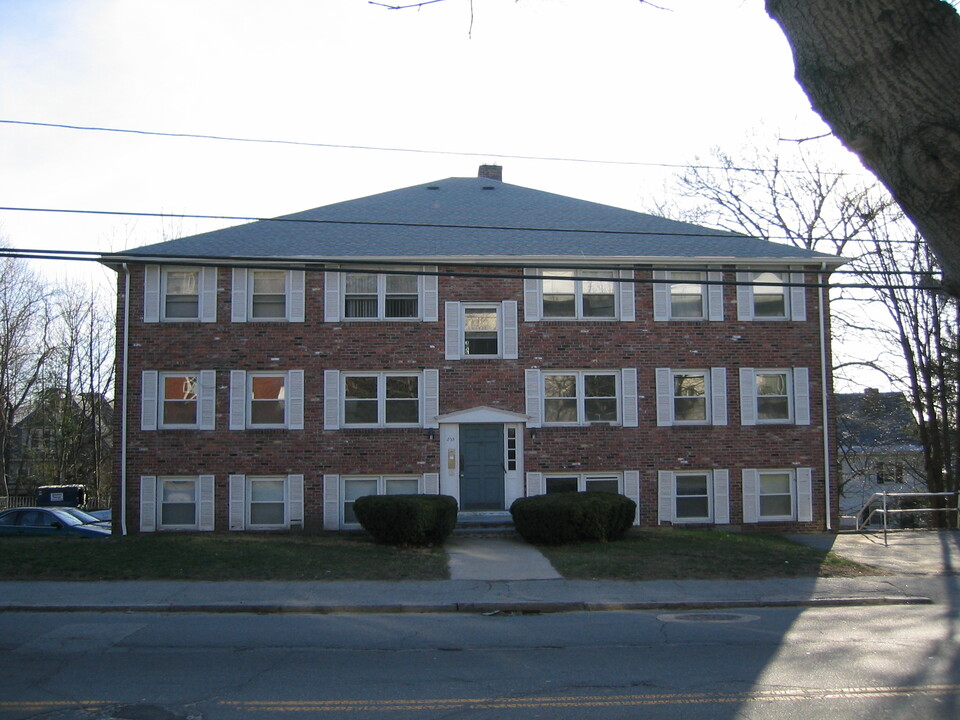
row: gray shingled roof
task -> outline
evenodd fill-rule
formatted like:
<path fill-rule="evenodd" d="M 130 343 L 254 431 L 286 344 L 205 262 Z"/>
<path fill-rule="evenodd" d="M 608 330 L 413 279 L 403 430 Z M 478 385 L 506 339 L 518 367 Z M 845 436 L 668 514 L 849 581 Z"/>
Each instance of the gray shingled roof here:
<path fill-rule="evenodd" d="M 842 259 L 781 244 L 518 186 L 487 178 L 451 178 L 334 204 L 270 220 L 263 220 L 129 250 L 116 255 L 133 256 L 350 260 L 399 258 L 420 259 L 498 259 L 549 258 L 586 260 L 703 259 L 770 262 L 824 262 L 835 267 Z"/>

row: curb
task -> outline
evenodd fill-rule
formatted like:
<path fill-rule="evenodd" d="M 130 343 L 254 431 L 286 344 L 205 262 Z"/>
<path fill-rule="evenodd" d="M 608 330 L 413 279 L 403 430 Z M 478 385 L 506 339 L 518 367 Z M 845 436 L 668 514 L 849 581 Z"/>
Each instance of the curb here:
<path fill-rule="evenodd" d="M 670 610 L 674 611 L 798 607 L 853 607 L 899 605 L 933 605 L 932 599 L 920 596 L 881 596 L 877 597 L 856 597 L 701 601 L 696 600 L 684 601 L 592 602 L 587 601 L 555 602 L 540 601 L 488 602 L 456 602 L 436 604 L 332 605 L 300 605 L 285 603 L 246 604 L 240 603 L 161 603 L 94 605 L 0 605 L 0 612 L 64 613 L 83 612 L 230 614 L 244 613 L 255 614 L 396 614 L 459 613 L 484 615 L 513 614 L 552 614 L 570 612 L 604 612 Z"/>

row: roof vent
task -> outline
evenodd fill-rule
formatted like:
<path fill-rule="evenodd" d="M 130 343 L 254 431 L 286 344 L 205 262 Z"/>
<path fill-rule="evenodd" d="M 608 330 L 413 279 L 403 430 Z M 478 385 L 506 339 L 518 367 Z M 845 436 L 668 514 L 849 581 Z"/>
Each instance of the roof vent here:
<path fill-rule="evenodd" d="M 427 189 L 430 190 L 439 190 L 440 188 L 441 187 L 437 185 L 433 185 L 431 186 L 427 186 Z"/>
<path fill-rule="evenodd" d="M 482 190 L 493 190 L 496 188 L 493 186 L 482 186 Z"/>
<path fill-rule="evenodd" d="M 502 181 L 502 166 L 496 165 L 480 165 L 478 173 L 478 178 L 484 178 L 498 181 Z"/>

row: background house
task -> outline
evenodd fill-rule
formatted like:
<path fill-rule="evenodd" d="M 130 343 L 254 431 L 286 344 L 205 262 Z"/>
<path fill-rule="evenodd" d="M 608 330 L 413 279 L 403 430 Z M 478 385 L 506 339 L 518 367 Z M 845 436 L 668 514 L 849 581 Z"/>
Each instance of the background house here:
<path fill-rule="evenodd" d="M 33 496 L 35 489 L 43 485 L 80 484 L 86 486 L 90 506 L 102 507 L 108 503 L 112 460 L 113 420 L 113 403 L 101 395 L 89 394 L 67 397 L 61 390 L 49 389 L 39 393 L 33 402 L 21 409 L 13 424 L 9 453 L 7 485 L 11 496 Z"/>
<path fill-rule="evenodd" d="M 887 492 L 925 492 L 927 488 L 925 476 L 923 448 L 919 440 L 917 423 L 905 396 L 899 392 L 880 392 L 874 388 L 866 388 L 863 393 L 839 394 L 835 395 L 837 418 L 838 445 L 841 464 L 841 513 L 851 516 L 861 509 L 874 493 Z"/>
<path fill-rule="evenodd" d="M 745 528 L 822 529 L 835 526 L 837 507 L 829 364 L 829 307 L 820 286 L 840 261 L 837 257 L 503 183 L 499 166 L 482 166 L 477 178 L 452 178 L 105 256 L 102 260 L 119 272 L 118 398 L 128 411 L 117 427 L 116 501 L 124 531 L 324 529 L 357 528 L 352 502 L 364 494 L 439 493 L 454 495 L 463 511 L 502 514 L 516 497 L 574 490 L 618 491 L 638 501 L 638 525 L 740 526 Z"/>

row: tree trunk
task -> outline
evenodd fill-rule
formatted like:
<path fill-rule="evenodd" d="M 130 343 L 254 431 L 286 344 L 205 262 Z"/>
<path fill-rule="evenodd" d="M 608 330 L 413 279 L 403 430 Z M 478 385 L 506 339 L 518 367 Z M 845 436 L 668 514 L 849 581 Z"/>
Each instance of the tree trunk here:
<path fill-rule="evenodd" d="M 797 79 L 815 108 L 837 137 L 881 179 L 936 253 L 944 270 L 944 284 L 950 293 L 960 298 L 960 16 L 951 5 L 941 0 L 872 0 L 865 2 L 842 0 L 766 0 L 767 13 L 781 26 L 793 50 Z"/>

